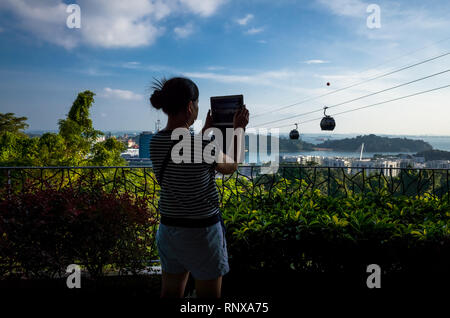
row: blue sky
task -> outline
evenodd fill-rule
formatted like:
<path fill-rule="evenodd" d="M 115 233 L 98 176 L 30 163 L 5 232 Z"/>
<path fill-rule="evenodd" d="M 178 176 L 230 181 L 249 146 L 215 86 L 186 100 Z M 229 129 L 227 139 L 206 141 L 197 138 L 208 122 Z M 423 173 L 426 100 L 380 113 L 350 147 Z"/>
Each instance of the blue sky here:
<path fill-rule="evenodd" d="M 57 129 L 57 120 L 65 117 L 78 92 L 88 89 L 97 93 L 91 113 L 95 128 L 102 130 L 152 130 L 158 117 L 165 123 L 166 115 L 151 108 L 148 102 L 152 77 L 188 76 L 200 87 L 200 112 L 197 128 L 206 115 L 210 96 L 233 94 L 242 94 L 252 115 L 265 114 L 251 118 L 250 127 L 281 127 L 282 133 L 291 130 L 295 122 L 300 123 L 301 133 L 320 133 L 319 120 L 301 123 L 321 116 L 321 112 L 299 117 L 295 115 L 352 99 L 445 70 L 450 69 L 450 55 L 431 62 L 315 100 L 281 110 L 277 108 L 336 90 L 400 67 L 415 63 L 450 51 L 450 4 L 447 0 L 411 1 L 316 0 L 312 1 L 278 0 L 170 0 L 162 1 L 140 0 L 80 0 L 76 1 L 48 0 L 0 0 L 0 112 L 13 112 L 20 116 L 27 116 L 30 130 Z M 336 133 L 423 134 L 450 135 L 450 87 L 439 91 L 363 110 L 336 116 Z M 331 114 L 450 84 L 450 71 L 432 78 L 329 110 Z M 81 29 L 70 29 L 66 26 L 67 4 L 77 3 L 81 9 Z M 380 7 L 381 28 L 367 27 L 367 7 L 372 2 Z M 282 118 L 290 118 L 270 125 L 264 123 Z"/>

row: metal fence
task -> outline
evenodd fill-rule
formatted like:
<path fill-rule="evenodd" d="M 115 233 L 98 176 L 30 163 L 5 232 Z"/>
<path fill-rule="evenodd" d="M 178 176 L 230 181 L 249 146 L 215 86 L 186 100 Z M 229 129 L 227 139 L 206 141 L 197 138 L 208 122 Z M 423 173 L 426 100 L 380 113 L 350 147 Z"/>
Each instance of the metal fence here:
<path fill-rule="evenodd" d="M 240 205 L 250 210 L 267 207 L 266 205 L 291 195 L 298 197 L 320 191 L 321 194 L 336 197 L 345 197 L 353 194 L 370 195 L 368 193 L 391 196 L 419 196 L 432 195 L 450 202 L 450 169 L 379 168 L 343 167 L 301 166 L 297 165 L 281 166 L 275 174 L 261 174 L 263 166 L 246 166 L 242 165 L 234 175 L 225 176 L 220 174 L 216 174 L 216 183 L 220 198 L 220 205 L 231 209 L 235 206 Z M 127 193 L 145 199 L 158 217 L 158 212 L 157 208 L 160 189 L 151 166 L 117 166 L 99 167 L 0 167 L 0 199 L 12 193 L 40 190 L 44 190 L 50 188 L 59 190 L 69 187 L 78 191 L 95 190 L 99 187 L 108 192 Z M 142 260 L 150 264 L 158 263 L 158 260 Z"/>
<path fill-rule="evenodd" d="M 235 174 L 226 176 L 220 174 L 216 175 L 217 186 L 220 196 L 222 206 L 245 199 L 253 202 L 263 192 L 270 194 L 275 189 L 286 194 L 298 193 L 302 195 L 318 190 L 323 194 L 336 197 L 357 194 L 365 195 L 371 193 L 393 196 L 403 195 L 415 197 L 415 196 L 432 195 L 443 199 L 450 200 L 450 169 L 387 168 L 336 167 L 287 165 L 279 167 L 277 172 L 272 174 L 261 174 L 263 166 L 250 166 L 242 165 Z M 74 187 L 80 189 L 91 188 L 99 186 L 108 191 L 127 192 L 146 199 L 153 207 L 157 207 L 159 187 L 151 166 L 139 166 L 135 167 L 125 166 L 92 166 L 90 167 L 0 167 L 0 189 L 5 193 L 34 189 Z"/>

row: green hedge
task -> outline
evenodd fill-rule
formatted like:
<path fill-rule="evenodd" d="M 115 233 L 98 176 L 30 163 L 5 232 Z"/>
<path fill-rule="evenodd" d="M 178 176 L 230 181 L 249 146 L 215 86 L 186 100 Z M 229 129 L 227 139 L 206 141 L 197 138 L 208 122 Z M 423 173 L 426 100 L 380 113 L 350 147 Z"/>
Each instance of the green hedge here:
<path fill-rule="evenodd" d="M 231 267 L 237 271 L 292 271 L 300 273 L 343 272 L 349 273 L 361 270 L 370 264 L 379 264 L 384 272 L 435 271 L 447 271 L 450 266 L 450 206 L 446 197 L 440 199 L 429 195 L 419 197 L 389 196 L 385 190 L 377 194 L 351 194 L 347 197 L 334 198 L 323 194 L 318 190 L 305 192 L 289 191 L 292 187 L 291 181 L 277 183 L 270 192 L 256 188 L 244 181 L 234 185 L 236 189 L 233 196 L 229 190 L 224 190 L 224 196 L 229 199 L 223 210 L 227 233 Z M 253 196 L 246 195 L 253 192 Z"/>
<path fill-rule="evenodd" d="M 351 194 L 347 197 L 336 198 L 323 194 L 318 190 L 310 191 L 300 190 L 299 185 L 306 186 L 305 181 L 282 180 L 276 184 L 256 185 L 243 178 L 226 180 L 217 180 L 223 201 L 222 211 L 227 228 L 227 238 L 231 267 L 234 272 L 265 271 L 308 273 L 359 272 L 369 264 L 379 264 L 384 272 L 445 271 L 450 267 L 450 205 L 447 197 L 439 198 L 428 195 L 417 197 L 390 196 L 382 189 L 376 194 Z M 0 275 L 19 273 L 26 276 L 52 276 L 64 274 L 65 267 L 72 263 L 82 264 L 94 276 L 100 276 L 109 268 L 137 272 L 158 256 L 154 243 L 158 217 L 155 210 L 144 198 L 136 199 L 128 194 L 108 193 L 100 187 L 79 192 L 71 189 L 56 189 L 37 190 L 9 195 L 3 193 L 0 197 Z"/>

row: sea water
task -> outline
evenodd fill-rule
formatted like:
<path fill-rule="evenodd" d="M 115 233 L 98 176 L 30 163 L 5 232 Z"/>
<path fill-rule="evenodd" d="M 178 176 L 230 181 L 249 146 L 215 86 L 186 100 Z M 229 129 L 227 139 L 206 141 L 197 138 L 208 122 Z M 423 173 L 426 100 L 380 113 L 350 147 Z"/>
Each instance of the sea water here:
<path fill-rule="evenodd" d="M 450 151 L 450 136 L 432 136 L 410 135 L 377 135 L 377 136 L 393 138 L 404 138 L 416 140 L 422 140 L 429 143 L 433 148 L 439 150 Z M 354 151 L 350 152 L 346 151 L 311 151 L 289 152 L 281 152 L 279 156 L 296 156 L 300 155 L 309 156 L 336 157 L 359 158 L 361 154 L 361 146 Z M 348 138 L 354 138 L 362 134 L 301 134 L 301 140 L 317 145 L 328 140 L 338 140 Z M 405 154 L 412 155 L 417 153 L 415 152 L 369 152 L 363 151 L 363 158 L 372 158 L 374 154 L 391 155 Z M 248 153 L 246 153 L 246 163 L 248 163 Z M 288 136 L 280 136 L 285 138 Z"/>

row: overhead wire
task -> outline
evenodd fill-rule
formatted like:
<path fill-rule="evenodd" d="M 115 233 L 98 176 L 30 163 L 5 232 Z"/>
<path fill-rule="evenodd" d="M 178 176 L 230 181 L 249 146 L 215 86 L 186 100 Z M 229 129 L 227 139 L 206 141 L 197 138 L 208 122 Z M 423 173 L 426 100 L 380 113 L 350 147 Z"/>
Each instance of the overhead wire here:
<path fill-rule="evenodd" d="M 368 82 L 388 76 L 408 69 L 427 63 L 446 56 L 450 55 L 450 51 L 436 56 L 432 57 L 416 63 L 409 65 L 381 74 L 375 76 L 370 78 L 350 85 L 339 89 L 334 90 L 330 92 L 319 95 L 309 98 L 303 100 L 295 103 L 284 106 L 271 110 L 271 112 L 275 111 L 279 111 L 311 101 L 327 96 L 340 92 L 344 90 L 358 86 Z M 252 116 L 252 118 L 259 117 L 265 114 L 261 113 Z"/>
<path fill-rule="evenodd" d="M 381 102 L 375 103 L 368 105 L 341 112 L 333 114 L 333 116 L 341 115 L 342 114 L 351 112 L 363 109 L 380 105 L 400 100 L 412 97 L 439 90 L 444 89 L 450 87 L 450 83 L 449 85 L 447 85 L 431 89 L 419 92 L 404 96 L 396 98 Z M 297 123 L 298 125 L 303 124 L 321 119 L 323 117 L 319 117 L 317 118 L 316 118 Z M 287 126 L 285 125 L 276 127 L 274 128 L 282 128 Z"/>
<path fill-rule="evenodd" d="M 336 104 L 326 107 L 328 109 L 344 105 L 359 100 L 376 95 L 382 93 L 395 89 L 402 87 L 434 77 L 445 73 L 450 72 L 450 69 L 446 69 L 446 70 L 439 72 L 417 79 L 407 82 L 391 87 L 375 92 L 361 96 Z M 261 124 L 260 126 L 271 124 L 282 121 L 288 120 L 310 114 L 323 111 L 323 108 L 310 111 L 285 117 L 281 119 L 274 120 Z"/>

